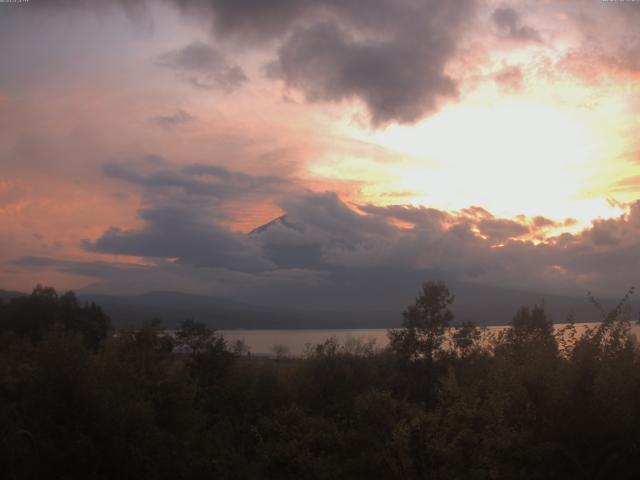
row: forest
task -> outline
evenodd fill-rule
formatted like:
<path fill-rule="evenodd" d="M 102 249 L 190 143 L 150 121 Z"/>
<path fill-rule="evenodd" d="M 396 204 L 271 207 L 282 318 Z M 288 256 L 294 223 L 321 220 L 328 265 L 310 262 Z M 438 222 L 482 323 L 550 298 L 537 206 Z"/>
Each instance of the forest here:
<path fill-rule="evenodd" d="M 524 306 L 516 311 L 508 327 L 495 335 L 471 323 L 457 324 L 450 308 L 455 298 L 445 284 L 427 281 L 402 315 L 401 327 L 389 330 L 389 347 L 356 342 L 341 345 L 333 339 L 309 347 L 304 357 L 253 358 L 241 343 L 230 344 L 204 324 L 186 318 L 174 334 L 168 334 L 158 320 L 148 320 L 134 327 L 115 330 L 99 305 L 80 303 L 72 291 L 60 295 L 52 288 L 37 286 L 30 295 L 0 302 L 0 463 L 4 479 L 505 479 L 640 478 L 640 350 L 631 329 L 634 322 L 626 305 L 633 289 L 608 313 L 590 296 L 593 306 L 601 310 L 602 322 L 579 332 L 573 318 L 559 320 L 568 324 L 557 330 L 542 306 Z"/>

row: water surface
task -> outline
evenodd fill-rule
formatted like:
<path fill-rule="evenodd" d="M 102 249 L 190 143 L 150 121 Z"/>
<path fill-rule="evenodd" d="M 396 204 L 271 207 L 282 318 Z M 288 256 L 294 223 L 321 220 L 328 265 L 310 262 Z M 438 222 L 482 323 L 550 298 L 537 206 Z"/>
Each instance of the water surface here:
<path fill-rule="evenodd" d="M 336 339 L 342 344 L 356 340 L 364 342 L 371 340 L 375 341 L 375 347 L 382 348 L 388 344 L 387 329 L 300 329 L 280 330 L 272 329 L 270 330 L 223 330 L 219 331 L 230 344 L 241 339 L 246 345 L 252 354 L 261 355 L 274 355 L 275 347 L 282 347 L 287 355 L 298 356 L 303 354 L 307 346 L 319 344 L 332 337 Z M 497 333 L 509 327 L 503 326 L 492 326 L 486 328 L 488 332 Z M 578 334 L 587 327 L 598 325 L 594 323 L 588 324 L 587 323 L 576 324 Z M 634 325 L 631 330 L 636 334 L 640 333 L 640 327 Z M 567 324 L 557 324 L 553 327 L 557 330 L 563 328 Z"/>

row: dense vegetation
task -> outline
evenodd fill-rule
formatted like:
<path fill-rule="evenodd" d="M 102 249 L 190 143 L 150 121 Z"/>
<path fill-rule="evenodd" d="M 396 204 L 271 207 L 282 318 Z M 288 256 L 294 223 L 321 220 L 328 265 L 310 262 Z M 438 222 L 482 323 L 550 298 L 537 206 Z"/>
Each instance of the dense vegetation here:
<path fill-rule="evenodd" d="M 32 294 L 0 305 L 0 469 L 4 478 L 107 479 L 224 479 L 603 478 L 637 478 L 640 474 L 640 351 L 630 331 L 630 315 L 623 310 L 625 299 L 595 327 L 578 336 L 572 323 L 558 333 L 542 307 L 522 308 L 515 315 L 509 329 L 493 336 L 471 324 L 453 327 L 452 296 L 443 284 L 425 283 L 415 303 L 405 310 L 402 328 L 390 332 L 390 346 L 382 351 L 357 342 L 339 346 L 333 339 L 311 348 L 303 358 L 250 359 L 240 344 L 233 347 L 198 322 L 185 321 L 175 336 L 166 336 L 157 321 L 113 333 L 99 306 L 79 304 L 72 292 L 59 296 L 52 289 L 37 287 Z"/>

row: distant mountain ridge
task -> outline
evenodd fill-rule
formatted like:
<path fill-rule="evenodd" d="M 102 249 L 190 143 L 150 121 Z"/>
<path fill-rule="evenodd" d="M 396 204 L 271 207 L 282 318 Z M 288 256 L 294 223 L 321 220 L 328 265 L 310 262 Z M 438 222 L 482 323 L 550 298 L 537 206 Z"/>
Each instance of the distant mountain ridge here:
<path fill-rule="evenodd" d="M 5 301 L 9 301 L 10 299 L 22 296 L 25 296 L 26 294 L 21 292 L 4 290 L 0 290 L 0 299 L 1 299 Z"/>
<path fill-rule="evenodd" d="M 240 302 L 235 300 L 181 292 L 153 291 L 138 295 L 78 294 L 79 299 L 84 302 L 93 302 L 101 306 L 112 320 L 116 327 L 135 325 L 152 318 L 160 318 L 166 327 L 173 328 L 182 320 L 189 318 L 203 322 L 217 329 L 282 329 L 394 328 L 400 325 L 403 310 L 408 303 L 398 307 L 367 309 L 355 305 L 351 308 L 335 308 L 331 309 L 282 307 Z M 508 323 L 520 306 L 544 303 L 550 315 L 556 322 L 563 323 L 571 312 L 578 322 L 599 321 L 598 313 L 586 298 L 529 293 L 463 283 L 449 285 L 457 297 L 453 309 L 457 321 L 471 320 L 481 325 L 496 325 Z M 0 297 L 5 301 L 25 294 L 20 292 L 0 290 Z M 601 301 L 605 308 L 611 308 L 617 303 L 609 298 Z M 634 305 L 637 312 L 638 303 Z"/>
<path fill-rule="evenodd" d="M 277 308 L 267 306 L 253 305 L 217 297 L 180 292 L 154 291 L 137 295 L 86 294 L 76 292 L 80 302 L 92 302 L 102 307 L 117 327 L 139 324 L 146 320 L 156 318 L 162 320 L 165 327 L 172 328 L 185 319 L 194 319 L 205 323 L 217 329 L 258 329 L 361 328 L 383 328 L 387 326 L 387 315 L 382 312 L 342 312 Z M 0 290 L 0 297 L 7 301 L 13 298 L 28 295 L 24 293 Z"/>

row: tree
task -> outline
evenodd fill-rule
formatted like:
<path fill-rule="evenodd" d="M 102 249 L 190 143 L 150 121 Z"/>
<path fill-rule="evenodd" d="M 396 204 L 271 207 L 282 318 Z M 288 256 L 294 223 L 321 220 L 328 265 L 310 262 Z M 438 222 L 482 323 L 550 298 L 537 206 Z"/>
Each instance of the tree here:
<path fill-rule="evenodd" d="M 214 335 L 214 331 L 203 323 L 190 319 L 188 319 L 181 322 L 176 334 L 177 343 L 181 346 L 186 347 L 194 354 L 205 349 L 208 344 L 212 342 Z"/>
<path fill-rule="evenodd" d="M 75 332 L 80 333 L 83 337 L 86 345 L 93 349 L 97 349 L 101 342 L 108 337 L 111 329 L 110 320 L 98 305 L 93 303 L 81 305 L 73 291 L 69 291 L 59 297 L 58 304 L 58 315 L 60 320 L 66 331 Z"/>
<path fill-rule="evenodd" d="M 280 360 L 286 357 L 289 353 L 289 348 L 287 345 L 281 344 L 276 344 L 270 347 L 271 352 L 275 355 L 276 359 L 276 360 Z"/>
<path fill-rule="evenodd" d="M 424 283 L 421 291 L 414 304 L 407 307 L 403 314 L 402 329 L 390 330 L 389 335 L 391 349 L 401 356 L 410 359 L 425 359 L 430 363 L 435 353 L 441 346 L 448 328 L 453 319 L 453 314 L 449 308 L 455 298 L 444 283 L 428 281 Z"/>
<path fill-rule="evenodd" d="M 517 356 L 531 357 L 540 354 L 549 354 L 556 355 L 558 350 L 557 343 L 554 334 L 553 322 L 547 315 L 544 307 L 536 305 L 532 308 L 524 306 L 519 309 L 510 323 L 510 328 L 505 333 L 505 337 L 506 345 L 511 353 Z"/>
<path fill-rule="evenodd" d="M 481 331 L 474 322 L 467 321 L 456 327 L 452 337 L 452 342 L 460 358 L 465 357 L 469 355 L 477 345 L 481 337 Z"/>
<path fill-rule="evenodd" d="M 95 350 L 108 336 L 111 330 L 110 320 L 100 307 L 94 304 L 81 304 L 71 290 L 60 297 L 53 288 L 37 285 L 31 294 L 11 299 L 7 304 L 2 305 L 0 313 L 0 332 L 5 331 L 13 332 L 16 336 L 29 338 L 34 344 L 40 342 L 55 328 L 59 328 L 69 333 L 82 335 L 86 345 Z"/>

